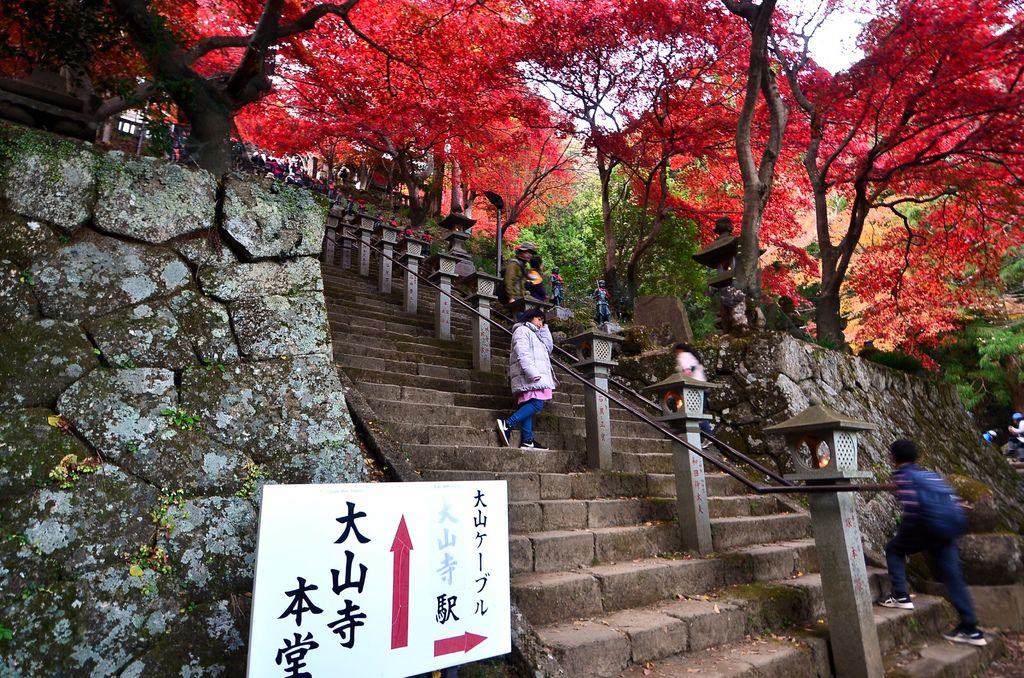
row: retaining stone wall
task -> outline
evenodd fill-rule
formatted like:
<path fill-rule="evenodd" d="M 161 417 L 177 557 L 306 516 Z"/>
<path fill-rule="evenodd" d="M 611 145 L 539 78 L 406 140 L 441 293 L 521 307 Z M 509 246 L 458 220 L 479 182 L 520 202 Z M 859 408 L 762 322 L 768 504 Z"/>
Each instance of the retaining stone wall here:
<path fill-rule="evenodd" d="M 15 126 L 0 126 L 0 674 L 7 676 L 207 676 L 244 674 L 259 490 L 264 483 L 352 482 L 366 477 L 332 355 L 318 255 L 328 207 L 312 194 L 277 183 L 227 177 L 218 206 L 218 184 L 209 173 L 149 159 L 137 159 Z"/>
<path fill-rule="evenodd" d="M 972 531 L 985 532 L 1000 529 L 1019 530 L 1024 519 L 1024 484 L 997 449 L 981 442 L 980 433 L 954 391 L 937 376 L 917 377 L 849 355 L 821 348 L 783 333 L 767 332 L 740 337 L 715 337 L 698 346 L 711 380 L 719 387 L 709 390 L 708 409 L 720 420 L 715 431 L 728 443 L 742 452 L 769 460 L 780 470 L 792 472 L 781 436 L 762 436 L 761 429 L 794 416 L 807 407 L 812 396 L 841 413 L 876 425 L 877 430 L 862 434 L 859 449 L 859 468 L 874 472 L 875 481 L 887 482 L 891 471 L 887 451 L 892 440 L 905 437 L 914 440 L 923 452 L 923 464 L 953 477 L 958 490 L 978 507 L 972 514 Z M 894 533 L 897 513 L 895 501 L 886 493 L 858 495 L 859 517 L 866 548 L 878 559 L 886 539 Z M 640 386 L 653 383 L 671 373 L 675 364 L 671 354 L 667 351 L 620 359 L 618 373 Z"/>

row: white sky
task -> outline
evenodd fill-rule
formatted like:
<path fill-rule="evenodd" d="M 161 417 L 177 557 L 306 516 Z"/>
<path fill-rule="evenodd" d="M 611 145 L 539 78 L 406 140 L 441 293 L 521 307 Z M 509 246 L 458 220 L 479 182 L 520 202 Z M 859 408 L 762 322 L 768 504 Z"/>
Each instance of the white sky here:
<path fill-rule="evenodd" d="M 868 1 L 866 8 L 860 11 L 838 11 L 828 18 L 815 34 L 810 43 L 811 54 L 819 64 L 833 73 L 843 70 L 864 55 L 856 46 L 856 39 L 862 27 L 870 17 L 870 8 L 872 3 Z M 803 4 L 818 4 L 812 0 L 797 1 L 792 5 L 797 6 Z"/>

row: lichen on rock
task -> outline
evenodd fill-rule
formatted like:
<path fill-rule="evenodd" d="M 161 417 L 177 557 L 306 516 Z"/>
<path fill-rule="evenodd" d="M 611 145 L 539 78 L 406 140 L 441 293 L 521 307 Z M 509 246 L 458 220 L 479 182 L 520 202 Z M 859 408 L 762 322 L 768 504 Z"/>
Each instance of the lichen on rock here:
<path fill-rule="evenodd" d="M 229 304 L 229 310 L 241 353 L 252 359 L 263 360 L 286 356 L 314 354 L 330 355 L 331 347 L 326 305 L 322 292 L 304 292 L 289 296 L 273 295 L 243 299 Z"/>
<path fill-rule="evenodd" d="M 148 299 L 173 293 L 189 284 L 190 274 L 184 262 L 166 250 L 125 242 L 90 234 L 87 238 L 55 249 L 52 253 L 36 261 L 30 270 L 35 280 L 34 290 L 44 314 L 50 317 L 79 322 L 110 313 L 116 309 L 137 304 Z"/>
<path fill-rule="evenodd" d="M 0 129 L 0 190 L 10 209 L 28 218 L 42 220 L 68 232 L 78 229 L 90 219 L 96 197 L 96 167 L 99 155 L 90 144 L 81 143 L 29 129 L 4 124 Z"/>
<path fill-rule="evenodd" d="M 65 389 L 98 366 L 92 345 L 77 325 L 52 319 L 22 321 L 0 335 L 0 396 L 0 406 L 13 407 L 51 406 Z"/>
<path fill-rule="evenodd" d="M 101 159 L 98 174 L 98 198 L 95 210 L 95 226 L 101 230 L 156 244 L 196 231 L 210 229 L 214 226 L 216 181 L 209 172 L 199 169 L 188 169 L 180 165 L 150 158 L 130 159 L 114 151 Z"/>
<path fill-rule="evenodd" d="M 24 320 L 30 319 L 36 316 L 37 303 L 31 290 L 32 280 L 29 274 L 23 271 L 10 260 L 0 259 L 0 332 L 6 331 L 16 324 Z"/>
<path fill-rule="evenodd" d="M 269 179 L 257 180 L 230 175 L 224 181 L 224 230 L 238 245 L 249 259 L 314 255 L 321 251 L 328 209 L 325 199 L 308 191 Z"/>
<path fill-rule="evenodd" d="M 319 262 L 311 257 L 303 257 L 298 259 L 281 262 L 259 262 L 248 264 L 232 264 L 211 266 L 201 269 L 198 277 L 201 288 L 206 295 L 225 302 L 270 295 L 293 295 L 300 292 L 315 291 L 323 292 L 323 282 Z"/>
<path fill-rule="evenodd" d="M 53 416 L 52 411 L 42 408 L 0 410 L 0 503 L 6 503 L 16 496 L 31 493 L 49 482 L 49 473 L 66 456 L 71 454 L 82 460 L 90 455 L 86 447 L 74 436 L 49 423 L 49 417 Z"/>

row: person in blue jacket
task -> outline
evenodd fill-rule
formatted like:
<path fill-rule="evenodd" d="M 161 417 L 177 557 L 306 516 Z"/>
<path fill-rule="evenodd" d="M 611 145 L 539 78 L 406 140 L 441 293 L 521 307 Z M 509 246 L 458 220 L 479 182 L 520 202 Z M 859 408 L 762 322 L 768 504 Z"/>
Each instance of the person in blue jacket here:
<path fill-rule="evenodd" d="M 937 527 L 929 524 L 925 517 L 933 513 L 925 502 L 933 501 L 931 489 L 937 486 L 949 489 L 941 478 L 917 465 L 918 451 L 914 443 L 908 440 L 897 440 L 890 446 L 890 458 L 896 468 L 891 478 L 897 486 L 896 494 L 901 510 L 901 520 L 897 534 L 885 547 L 885 551 L 891 586 L 891 593 L 877 600 L 876 604 L 890 608 L 913 609 L 914 605 L 909 595 L 906 574 L 906 560 L 909 555 L 920 552 L 928 552 L 931 558 L 932 570 L 944 585 L 950 602 L 959 614 L 960 622 L 958 626 L 942 635 L 951 642 L 982 646 L 988 644 L 983 634 L 977 627 L 977 619 L 972 599 L 961 571 L 956 536 L 939 535 Z"/>

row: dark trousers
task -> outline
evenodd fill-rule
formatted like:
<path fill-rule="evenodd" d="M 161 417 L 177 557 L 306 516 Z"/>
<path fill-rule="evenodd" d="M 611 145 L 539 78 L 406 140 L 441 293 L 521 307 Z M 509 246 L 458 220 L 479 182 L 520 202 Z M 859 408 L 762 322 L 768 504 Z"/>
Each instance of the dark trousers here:
<path fill-rule="evenodd" d="M 906 574 L 906 558 L 914 553 L 925 552 L 929 554 L 933 573 L 944 585 L 950 602 L 959 614 L 962 626 L 973 628 L 978 624 L 972 600 L 961 571 L 958 548 L 955 540 L 941 540 L 925 532 L 900 530 L 897 534 L 885 547 L 885 552 L 893 594 L 898 597 L 904 597 L 908 594 Z"/>

